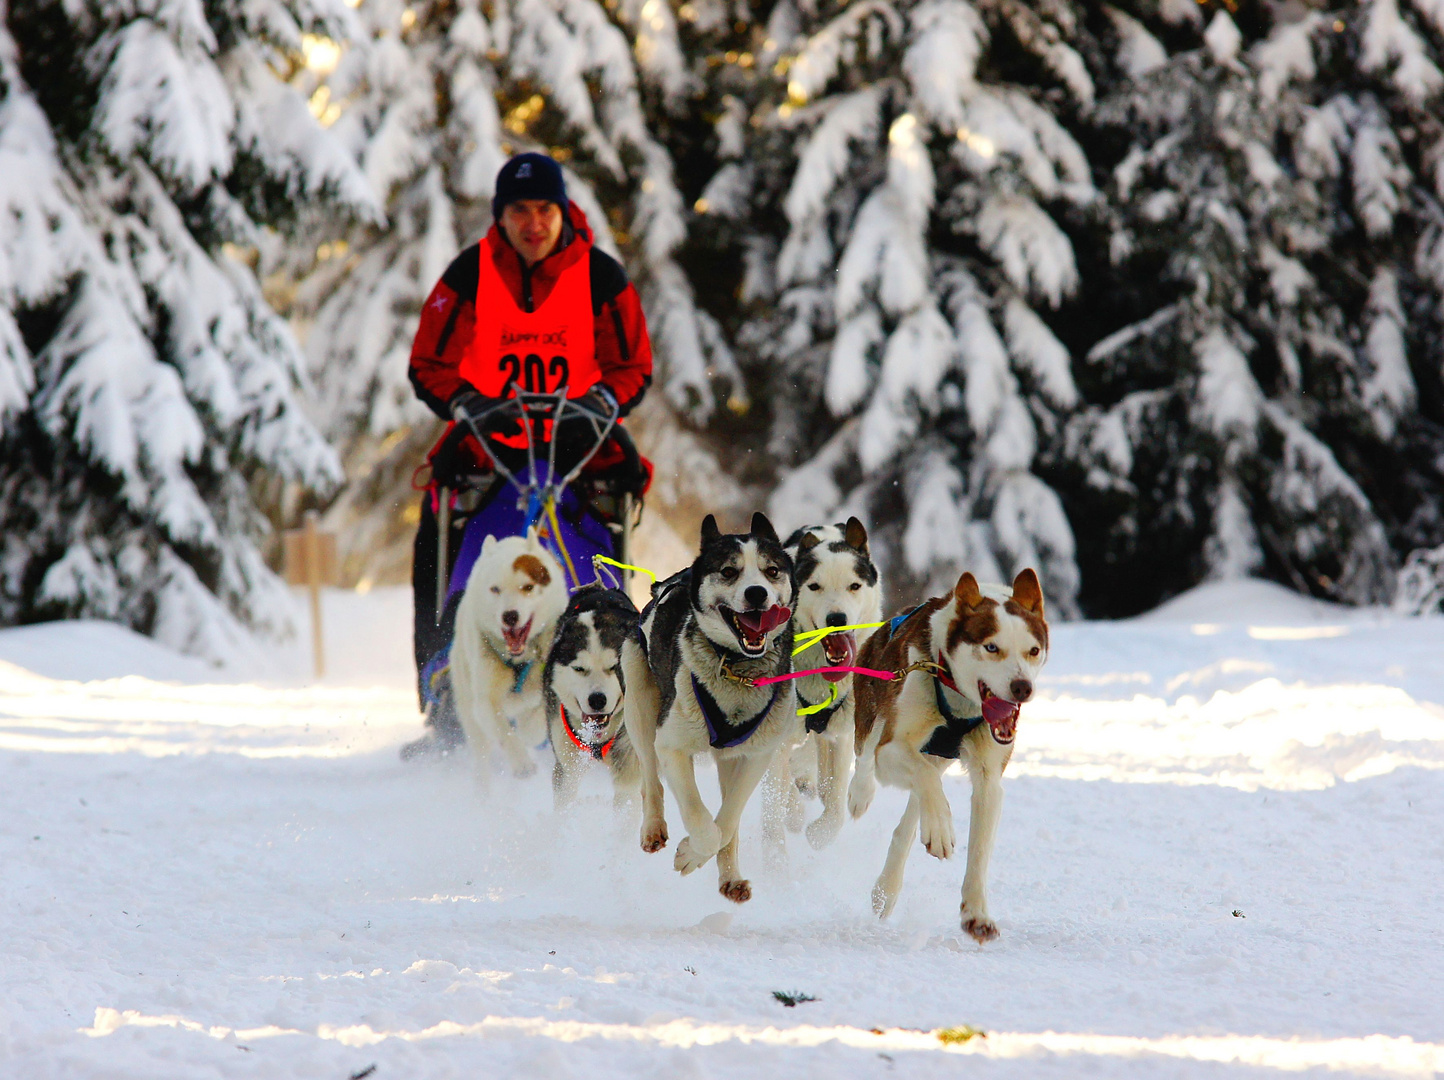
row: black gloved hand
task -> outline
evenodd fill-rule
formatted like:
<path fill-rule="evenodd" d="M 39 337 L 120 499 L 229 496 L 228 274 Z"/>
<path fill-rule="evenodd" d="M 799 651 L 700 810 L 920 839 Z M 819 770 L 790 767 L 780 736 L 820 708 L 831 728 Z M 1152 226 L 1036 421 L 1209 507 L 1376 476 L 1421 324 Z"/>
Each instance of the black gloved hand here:
<path fill-rule="evenodd" d="M 609 419 L 615 419 L 619 411 L 615 397 L 609 389 L 597 383 L 589 391 L 570 402 L 574 408 L 564 411 L 564 419 L 554 426 L 552 437 L 556 445 L 555 460 L 559 474 L 566 475 L 580 462 L 598 449 L 598 437 Z M 586 415 L 579 412 L 578 406 L 587 410 Z"/>
<path fill-rule="evenodd" d="M 616 418 L 619 412 L 619 406 L 616 398 L 612 391 L 602 383 L 597 383 L 585 394 L 578 399 L 578 403 L 604 417 Z"/>
<path fill-rule="evenodd" d="M 488 412 L 502 403 L 503 399 L 489 397 L 469 387 L 463 387 L 450 399 L 449 408 L 456 421 L 477 431 L 508 435 L 520 433 L 521 428 L 516 416 L 507 414 L 494 414 L 487 416 Z"/>

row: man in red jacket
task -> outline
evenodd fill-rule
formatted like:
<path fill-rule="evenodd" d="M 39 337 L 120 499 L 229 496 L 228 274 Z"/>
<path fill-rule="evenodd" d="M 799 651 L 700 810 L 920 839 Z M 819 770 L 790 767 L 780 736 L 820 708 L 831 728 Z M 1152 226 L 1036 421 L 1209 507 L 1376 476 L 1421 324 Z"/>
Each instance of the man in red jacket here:
<path fill-rule="evenodd" d="M 439 416 L 454 423 L 464 413 L 478 416 L 518 385 L 527 390 L 554 391 L 566 384 L 570 398 L 585 398 L 592 408 L 625 416 L 640 401 L 652 379 L 652 355 L 640 298 L 616 260 L 596 248 L 586 216 L 567 199 L 560 165 L 546 154 L 526 153 L 509 160 L 498 175 L 492 209 L 495 223 L 480 243 L 469 246 L 451 263 L 427 299 L 412 348 L 409 375 L 417 396 Z M 428 492 L 414 548 L 414 644 L 418 673 L 447 640 L 447 629 L 436 625 L 437 524 Z M 441 461 L 433 449 L 432 469 L 446 473 L 467 472 L 487 461 L 473 437 L 460 444 L 461 461 Z M 546 340 L 545 359 L 516 344 Z M 460 733 L 437 730 L 435 734 L 450 742 Z"/>

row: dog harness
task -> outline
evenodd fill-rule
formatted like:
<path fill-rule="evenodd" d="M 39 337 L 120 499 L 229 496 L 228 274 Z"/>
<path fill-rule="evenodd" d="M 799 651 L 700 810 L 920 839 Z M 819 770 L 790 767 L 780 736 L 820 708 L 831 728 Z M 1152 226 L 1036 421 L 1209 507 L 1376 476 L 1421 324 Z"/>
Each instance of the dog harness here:
<path fill-rule="evenodd" d="M 421 674 L 421 683 L 424 703 L 430 707 L 441 704 L 443 691 L 449 681 L 450 651 L 451 645 L 449 644 L 434 655 L 423 668 Z"/>
<path fill-rule="evenodd" d="M 530 671 L 535 661 L 529 660 L 519 665 L 504 661 L 514 674 L 514 682 L 511 693 L 517 694 L 521 693 Z"/>
<path fill-rule="evenodd" d="M 749 719 L 739 723 L 729 721 L 726 713 L 695 676 L 690 675 L 694 695 L 709 732 L 709 743 L 715 749 L 735 747 L 748 740 L 761 724 L 776 702 L 779 687 L 775 685 L 767 703 L 762 710 Z"/>
<path fill-rule="evenodd" d="M 645 659 L 650 659 L 649 646 L 643 626 L 648 618 L 660 603 L 676 588 L 684 584 L 688 570 L 684 569 L 659 583 L 654 582 L 652 596 L 641 611 L 636 628 L 636 639 Z"/>
<path fill-rule="evenodd" d="M 593 744 L 583 741 L 578 735 L 570 723 L 565 707 L 558 704 L 565 731 L 574 745 L 580 750 L 588 754 L 597 761 L 604 761 L 609 754 L 620 735 L 620 729 L 613 737 L 602 744 Z"/>
<path fill-rule="evenodd" d="M 532 659 L 519 663 L 499 651 L 488 640 L 488 644 L 493 653 L 502 664 L 512 671 L 514 680 L 511 692 L 516 695 L 521 693 L 530 672 L 537 660 Z"/>
<path fill-rule="evenodd" d="M 845 696 L 809 713 L 803 713 L 799 710 L 800 714 L 804 716 L 805 729 L 808 733 L 821 734 L 825 732 L 832 718 L 847 700 Z M 798 699 L 806 705 L 814 704 L 805 700 L 799 692 Z"/>
<path fill-rule="evenodd" d="M 940 653 L 933 669 L 936 708 L 945 722 L 935 728 L 924 745 L 920 749 L 921 753 L 947 759 L 959 759 L 962 739 L 984 721 L 981 712 L 976 716 L 960 716 L 948 703 L 944 688 L 962 696 L 943 657 Z M 900 626 L 924 606 L 918 606 L 888 621 L 889 639 Z"/>
<path fill-rule="evenodd" d="M 927 741 L 920 749 L 921 753 L 948 759 L 960 758 L 962 739 L 984 722 L 981 714 L 971 717 L 959 716 L 948 704 L 944 691 L 944 677 L 940 674 L 934 682 L 936 707 L 946 722 L 935 728 Z"/>

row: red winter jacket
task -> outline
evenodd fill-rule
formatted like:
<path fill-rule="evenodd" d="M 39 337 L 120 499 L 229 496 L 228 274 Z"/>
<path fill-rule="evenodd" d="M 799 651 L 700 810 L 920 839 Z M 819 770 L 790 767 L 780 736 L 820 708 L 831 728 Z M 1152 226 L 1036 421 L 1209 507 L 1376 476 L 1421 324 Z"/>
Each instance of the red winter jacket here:
<path fill-rule="evenodd" d="M 593 236 L 584 213 L 573 202 L 560 249 L 529 270 L 494 223 L 482 242 L 468 246 L 449 266 L 428 297 L 412 347 L 409 374 L 416 395 L 443 419 L 452 420 L 448 402 L 464 385 L 458 370 L 474 330 L 479 276 L 480 244 L 485 244 L 502 279 L 520 306 L 530 311 L 547 299 L 561 272 L 584 258 L 589 260 L 596 354 L 602 382 L 614 393 L 624 417 L 641 400 L 652 379 L 652 352 L 639 296 L 618 261 L 593 246 Z M 472 438 L 466 439 L 465 448 L 477 466 L 484 466 L 487 458 Z M 604 452 L 599 459 L 612 457 Z"/>

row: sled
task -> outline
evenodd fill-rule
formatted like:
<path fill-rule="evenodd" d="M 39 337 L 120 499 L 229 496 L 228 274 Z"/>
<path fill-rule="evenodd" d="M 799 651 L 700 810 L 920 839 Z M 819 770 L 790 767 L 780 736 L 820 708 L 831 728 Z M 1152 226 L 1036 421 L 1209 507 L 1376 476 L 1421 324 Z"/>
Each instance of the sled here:
<path fill-rule="evenodd" d="M 421 684 L 428 711 L 442 707 L 456 608 L 487 535 L 499 538 L 524 535 L 534 527 L 540 541 L 562 568 L 569 593 L 596 583 L 628 588 L 632 571 L 595 562 L 597 556 L 618 564 L 629 564 L 632 532 L 639 520 L 652 469 L 617 420 L 569 397 L 565 386 L 551 393 L 519 390 L 479 416 L 459 420 L 433 454 L 431 495 L 437 523 L 435 622 L 439 635 L 436 648 L 422 673 Z M 471 469 L 454 467 L 467 436 L 474 437 L 486 456 Z M 461 534 L 454 553 L 450 543 L 459 526 Z"/>
<path fill-rule="evenodd" d="M 505 537 L 524 534 L 535 526 L 540 540 L 563 568 L 569 592 L 598 581 L 592 557 L 599 555 L 623 563 L 629 562 L 631 532 L 637 521 L 649 471 L 628 434 L 616 419 L 568 397 L 566 386 L 552 393 L 519 391 L 478 417 L 468 416 L 455 427 L 451 439 L 472 435 L 490 456 L 491 476 L 459 478 L 466 486 L 455 491 L 444 484 L 438 486 L 438 616 L 462 592 L 486 536 Z M 453 511 L 474 501 L 454 562 L 447 551 Z M 604 448 L 611 450 L 612 463 L 606 469 L 587 471 Z M 467 491 L 476 491 L 475 500 L 456 497 Z M 630 571 L 621 571 L 623 588 L 629 581 Z"/>

